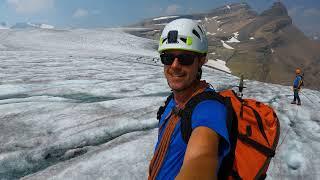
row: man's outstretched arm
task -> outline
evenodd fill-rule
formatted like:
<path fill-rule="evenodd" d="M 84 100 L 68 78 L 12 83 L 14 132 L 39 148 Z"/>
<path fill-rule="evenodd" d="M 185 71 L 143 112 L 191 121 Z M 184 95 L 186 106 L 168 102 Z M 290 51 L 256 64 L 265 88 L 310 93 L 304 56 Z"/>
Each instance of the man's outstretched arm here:
<path fill-rule="evenodd" d="M 207 180 L 217 179 L 218 155 L 219 135 L 215 132 L 209 128 L 200 126 L 194 129 L 189 140 L 183 164 L 179 173 L 176 178 L 176 180 L 180 180 L 199 179 L 204 180 L 209 179 Z"/>

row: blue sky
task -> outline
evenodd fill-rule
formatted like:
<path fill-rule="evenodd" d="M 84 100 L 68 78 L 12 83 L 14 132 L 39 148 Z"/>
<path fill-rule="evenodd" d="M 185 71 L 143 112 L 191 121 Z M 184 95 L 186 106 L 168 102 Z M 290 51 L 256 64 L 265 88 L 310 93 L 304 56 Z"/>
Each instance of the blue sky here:
<path fill-rule="evenodd" d="M 17 22 L 24 22 L 47 23 L 59 27 L 115 27 L 134 23 L 146 18 L 165 15 L 180 14 L 199 12 L 204 12 L 217 7 L 233 2 L 246 2 L 255 10 L 259 12 L 270 7 L 275 0 L 244 0 L 240 1 L 230 0 L 160 0 L 85 0 L 0 0 L 0 22 L 5 22 L 9 25 L 13 25 Z M 295 24 L 302 29 L 307 29 L 320 31 L 320 0 L 281 0 L 287 7 L 290 14 Z"/>

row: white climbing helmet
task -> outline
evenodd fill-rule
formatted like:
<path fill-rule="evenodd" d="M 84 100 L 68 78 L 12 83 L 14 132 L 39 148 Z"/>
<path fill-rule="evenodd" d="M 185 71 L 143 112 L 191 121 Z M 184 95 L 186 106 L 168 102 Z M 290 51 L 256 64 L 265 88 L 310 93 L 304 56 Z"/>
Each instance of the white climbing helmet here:
<path fill-rule="evenodd" d="M 203 54 L 208 52 L 208 43 L 205 30 L 204 29 L 199 23 L 194 20 L 190 19 L 185 19 L 181 18 L 183 19 L 177 19 L 167 24 L 163 30 L 160 38 L 158 51 L 161 53 L 162 51 L 172 49 L 177 49 L 190 51 L 199 53 L 203 53 Z"/>

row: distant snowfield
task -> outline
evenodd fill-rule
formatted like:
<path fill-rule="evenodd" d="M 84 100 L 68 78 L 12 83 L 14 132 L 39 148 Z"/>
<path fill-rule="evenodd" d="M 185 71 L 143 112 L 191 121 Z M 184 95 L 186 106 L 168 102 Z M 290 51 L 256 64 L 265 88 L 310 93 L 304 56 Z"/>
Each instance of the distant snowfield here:
<path fill-rule="evenodd" d="M 45 24 L 40 24 L 40 26 L 38 27 L 45 29 L 54 29 L 55 27 L 51 25 Z"/>
<path fill-rule="evenodd" d="M 46 24 L 26 22 L 21 22 L 23 23 L 17 23 L 10 28 L 15 29 L 24 29 L 33 28 L 48 29 L 54 29 L 55 27 L 51 25 Z"/>
<path fill-rule="evenodd" d="M 231 73 L 231 70 L 226 66 L 226 62 L 222 60 L 218 59 L 215 60 L 209 59 L 207 63 L 206 64 L 206 65 L 217 68 L 228 73 Z"/>
<path fill-rule="evenodd" d="M 157 20 L 162 20 L 167 19 L 176 18 L 180 16 L 164 16 L 162 17 L 155 18 L 152 20 L 156 21 Z"/>
<path fill-rule="evenodd" d="M 158 59 L 158 53 L 154 50 L 158 42 L 132 36 L 116 30 L 83 30 L 10 30 L 0 31 L 0 41 L 3 46 L 0 50 L 0 159 L 0 179 L 54 179 L 146 179 L 149 163 L 157 137 L 156 111 L 170 92 L 163 74 L 163 68 Z M 303 106 L 291 105 L 292 95 L 290 87 L 253 81 L 245 81 L 246 88 L 244 92 L 245 97 L 253 97 L 274 107 L 281 121 L 281 135 L 276 155 L 271 162 L 267 179 L 317 179 L 320 175 L 317 171 L 320 167 L 320 92 L 304 89 L 301 95 Z M 239 78 L 204 66 L 203 77 L 218 90 L 235 87 Z"/>
<path fill-rule="evenodd" d="M 20 49 L 34 51 L 43 51 L 70 54 L 103 54 L 106 52 L 118 52 L 134 54 L 141 54 L 154 56 L 157 54 L 154 50 L 156 45 L 153 41 L 126 34 L 120 31 L 111 29 L 100 29 L 88 31 L 84 29 L 66 30 L 35 29 L 31 30 L 11 30 L 1 31 L 0 39 L 3 39 L 2 45 L 6 45 L 5 44 L 13 49 Z"/>

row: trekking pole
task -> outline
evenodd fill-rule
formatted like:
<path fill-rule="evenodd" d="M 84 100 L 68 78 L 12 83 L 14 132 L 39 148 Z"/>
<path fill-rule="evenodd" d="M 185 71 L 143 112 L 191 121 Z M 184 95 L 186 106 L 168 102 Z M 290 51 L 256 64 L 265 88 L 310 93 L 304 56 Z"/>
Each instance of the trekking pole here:
<path fill-rule="evenodd" d="M 239 94 L 241 98 L 243 97 L 243 93 L 242 92 L 244 88 L 246 88 L 244 85 L 244 76 L 242 73 L 240 76 L 239 85 L 235 87 L 238 87 L 239 91 L 240 94 Z"/>

